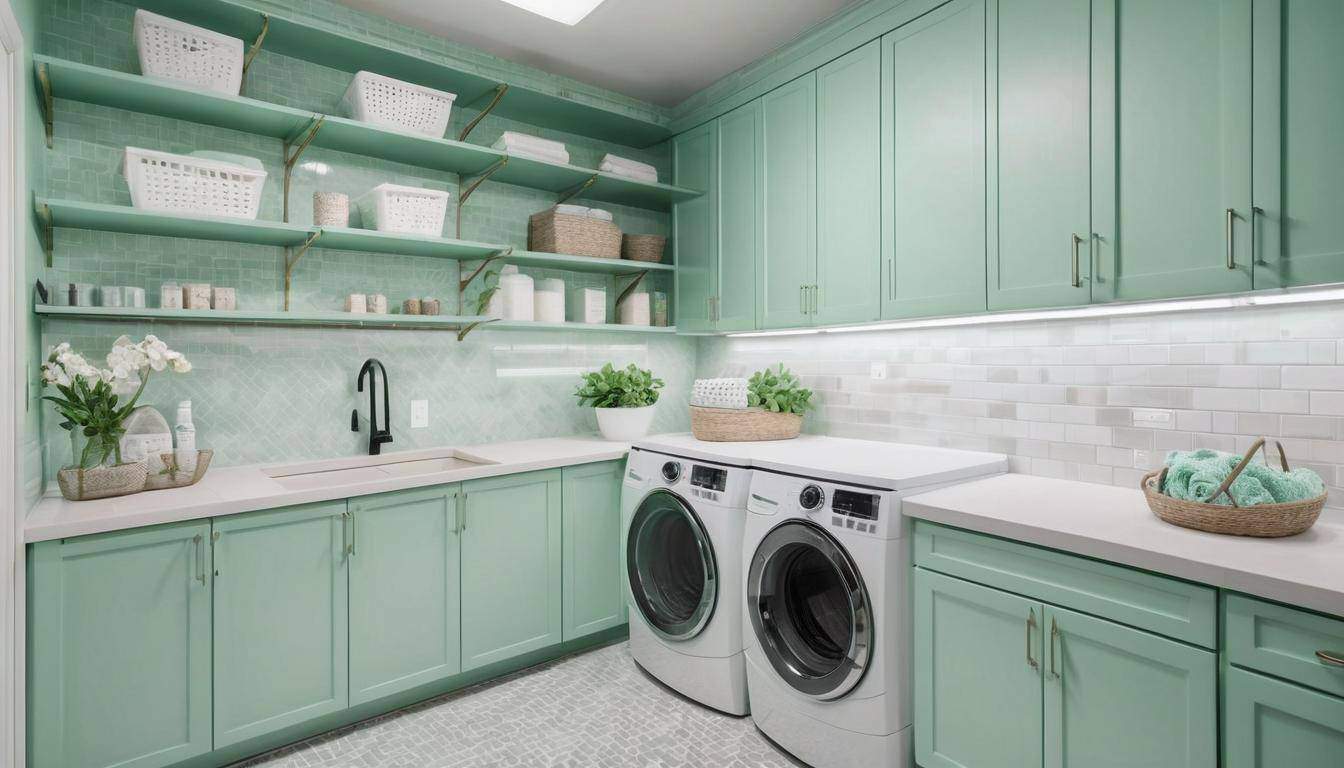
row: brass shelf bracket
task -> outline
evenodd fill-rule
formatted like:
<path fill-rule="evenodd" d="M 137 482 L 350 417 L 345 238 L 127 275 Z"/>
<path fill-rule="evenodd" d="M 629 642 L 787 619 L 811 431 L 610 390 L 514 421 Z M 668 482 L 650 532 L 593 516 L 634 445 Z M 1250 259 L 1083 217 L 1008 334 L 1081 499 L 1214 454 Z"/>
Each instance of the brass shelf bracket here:
<path fill-rule="evenodd" d="M 514 249 L 511 246 L 505 249 L 494 253 L 482 260 L 472 273 L 467 277 L 459 281 L 459 294 L 463 293 L 476 278 L 480 276 L 491 263 L 506 258 L 512 254 Z"/>
<path fill-rule="evenodd" d="M 456 237 L 461 238 L 461 213 L 462 209 L 476 189 L 498 171 L 506 166 L 509 158 L 505 154 L 478 175 L 469 179 L 459 175 L 458 182 L 458 189 L 457 212 L 455 229 Z"/>
<path fill-rule="evenodd" d="M 285 142 L 283 147 L 284 163 L 283 190 L 283 214 L 282 221 L 289 223 L 289 203 L 292 171 L 298 160 L 318 133 L 325 119 L 325 115 L 314 115 L 307 126 Z"/>
<path fill-rule="evenodd" d="M 291 247 L 286 247 L 285 254 L 284 299 L 284 310 L 289 311 L 290 307 L 292 276 L 294 268 L 307 251 L 323 233 L 320 229 L 311 234 L 304 243 L 296 251 Z"/>
<path fill-rule="evenodd" d="M 599 174 L 595 174 L 582 183 L 572 188 L 561 193 L 557 201 L 557 205 L 562 204 L 582 193 L 596 183 L 599 178 Z"/>
<path fill-rule="evenodd" d="M 53 267 L 54 234 L 53 218 L 49 206 L 44 203 L 35 206 L 35 213 L 41 225 L 43 234 L 43 247 L 45 254 L 45 263 L 48 268 Z"/>
<path fill-rule="evenodd" d="M 468 334 L 473 330 L 484 323 L 481 321 L 477 321 L 468 324 L 458 332 L 457 339 L 459 342 L 463 341 Z"/>
<path fill-rule="evenodd" d="M 41 93 L 41 105 L 46 145 L 49 149 L 53 147 L 54 115 L 54 102 L 48 66 L 43 62 L 36 67 L 36 77 Z"/>
<path fill-rule="evenodd" d="M 509 89 L 508 84 L 500 83 L 495 87 L 493 96 L 489 104 L 466 125 L 460 133 L 458 137 L 458 141 L 465 142 L 468 136 L 476 126 L 496 108 Z"/>
<path fill-rule="evenodd" d="M 262 27 L 256 38 L 249 48 L 245 56 L 242 69 L 242 90 L 246 89 L 246 77 L 250 67 L 254 60 L 261 50 L 263 42 L 268 34 L 270 22 L 270 15 L 262 13 Z"/>
<path fill-rule="evenodd" d="M 649 272 L 646 269 L 638 272 L 617 274 L 616 278 L 629 277 L 634 277 L 633 281 L 625 288 L 621 292 L 616 299 L 615 306 L 619 307 L 622 302 L 640 285 Z"/>

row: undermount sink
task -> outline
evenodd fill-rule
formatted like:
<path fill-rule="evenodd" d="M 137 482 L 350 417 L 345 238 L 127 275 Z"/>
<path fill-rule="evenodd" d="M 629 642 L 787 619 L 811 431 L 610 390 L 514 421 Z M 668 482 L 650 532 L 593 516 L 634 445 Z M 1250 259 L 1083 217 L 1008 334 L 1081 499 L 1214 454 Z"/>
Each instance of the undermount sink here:
<path fill-rule="evenodd" d="M 394 454 L 276 466 L 263 468 L 263 472 L 289 490 L 302 490 L 384 480 L 393 477 L 404 477 L 467 470 L 495 462 L 454 450 L 431 452 L 416 452 L 401 456 Z"/>

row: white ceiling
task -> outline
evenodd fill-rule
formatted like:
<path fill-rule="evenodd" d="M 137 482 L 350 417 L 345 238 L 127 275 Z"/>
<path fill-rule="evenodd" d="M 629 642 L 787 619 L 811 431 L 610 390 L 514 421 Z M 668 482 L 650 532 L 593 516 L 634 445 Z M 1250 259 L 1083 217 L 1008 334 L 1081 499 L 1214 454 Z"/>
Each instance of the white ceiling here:
<path fill-rule="evenodd" d="M 607 0 L 576 26 L 563 25 L 497 0 L 338 0 L 343 3 L 502 57 L 653 103 L 669 107 L 794 38 L 798 34 L 850 4 L 853 0 Z"/>

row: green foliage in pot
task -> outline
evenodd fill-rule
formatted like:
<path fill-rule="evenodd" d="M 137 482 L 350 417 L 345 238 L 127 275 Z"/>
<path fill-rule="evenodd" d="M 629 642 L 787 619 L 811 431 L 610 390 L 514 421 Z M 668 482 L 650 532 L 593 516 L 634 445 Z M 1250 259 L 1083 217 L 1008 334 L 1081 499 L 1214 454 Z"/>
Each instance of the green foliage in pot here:
<path fill-rule="evenodd" d="M 815 407 L 811 400 L 813 393 L 810 389 L 803 388 L 795 375 L 780 363 L 777 368 L 768 368 L 754 373 L 748 381 L 748 405 L 752 407 L 761 407 L 770 412 L 803 415 L 806 411 Z"/>
<path fill-rule="evenodd" d="M 659 396 L 658 390 L 664 387 L 664 381 L 654 377 L 650 370 L 640 369 L 633 363 L 622 369 L 615 369 L 609 362 L 599 371 L 582 374 L 582 383 L 575 393 L 582 406 L 591 406 L 599 408 L 636 408 L 655 404 Z"/>

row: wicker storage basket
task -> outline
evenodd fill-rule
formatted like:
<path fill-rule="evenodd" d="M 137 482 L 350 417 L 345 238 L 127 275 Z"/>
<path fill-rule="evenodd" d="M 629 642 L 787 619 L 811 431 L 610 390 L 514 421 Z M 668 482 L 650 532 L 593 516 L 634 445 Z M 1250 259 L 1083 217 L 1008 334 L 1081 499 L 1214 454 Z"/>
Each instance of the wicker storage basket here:
<path fill-rule="evenodd" d="M 662 262 L 666 241 L 666 237 L 659 235 L 642 235 L 626 234 L 623 239 L 622 250 L 622 257 L 629 260 L 658 263 Z"/>
<path fill-rule="evenodd" d="M 144 490 L 153 490 L 182 487 L 193 485 L 202 479 L 208 468 L 213 456 L 213 450 L 201 450 L 197 452 L 195 467 L 189 473 L 180 464 L 175 452 L 160 453 L 160 457 L 165 467 L 162 473 L 148 474 Z"/>
<path fill-rule="evenodd" d="M 1302 501 L 1239 507 L 1233 501 L 1231 506 L 1174 499 L 1163 492 L 1168 467 L 1144 475 L 1141 481 L 1141 488 L 1153 513 L 1166 522 L 1183 527 L 1214 533 L 1258 537 L 1284 537 L 1304 532 L 1316 522 L 1326 502 L 1326 494 Z M 1210 502 L 1227 492 L 1230 500 L 1228 489 L 1249 463 L 1257 450 L 1264 449 L 1264 438 L 1257 440 L 1218 490 L 1210 498 Z M 1281 444 L 1277 443 L 1282 469 L 1288 472 L 1289 466 Z"/>
<path fill-rule="evenodd" d="M 58 485 L 64 498 L 71 501 L 83 501 L 127 495 L 144 490 L 148 471 L 146 464 L 139 462 L 130 462 L 111 466 L 101 466 L 84 469 L 78 468 L 59 469 L 57 477 Z"/>
<path fill-rule="evenodd" d="M 529 222 L 529 250 L 540 252 L 613 259 L 621 258 L 622 233 L 614 223 L 584 216 L 560 213 L 554 208 L 531 215 Z"/>
<path fill-rule="evenodd" d="M 694 437 L 702 441 L 721 442 L 767 441 L 791 439 L 799 436 L 803 419 L 802 415 L 769 412 L 759 408 L 737 409 L 725 409 L 690 406 L 691 428 Z"/>

